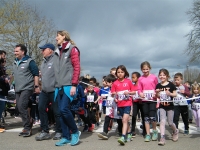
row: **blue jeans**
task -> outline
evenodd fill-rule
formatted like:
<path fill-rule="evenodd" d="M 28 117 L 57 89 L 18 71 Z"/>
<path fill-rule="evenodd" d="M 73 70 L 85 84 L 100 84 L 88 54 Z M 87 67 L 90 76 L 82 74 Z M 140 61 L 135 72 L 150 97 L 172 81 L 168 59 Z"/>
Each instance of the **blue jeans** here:
<path fill-rule="evenodd" d="M 2 118 L 2 114 L 5 108 L 5 101 L 0 101 L 0 118 Z M 0 94 L 0 98 L 4 99 L 6 97 L 1 95 Z"/>
<path fill-rule="evenodd" d="M 67 95 L 64 92 L 63 95 L 58 94 L 56 98 L 57 102 L 58 100 L 58 105 L 61 115 L 60 119 L 61 125 L 62 130 L 63 138 L 65 138 L 69 140 L 71 139 L 71 135 L 70 132 L 71 130 L 72 134 L 77 132 L 78 130 L 74 120 L 74 118 L 71 112 L 70 107 L 70 102 L 71 102 Z"/>
<path fill-rule="evenodd" d="M 117 110 L 118 112 L 118 116 L 122 116 L 122 118 L 124 114 L 130 114 L 131 110 L 131 106 L 126 106 L 124 107 L 118 107 Z"/>

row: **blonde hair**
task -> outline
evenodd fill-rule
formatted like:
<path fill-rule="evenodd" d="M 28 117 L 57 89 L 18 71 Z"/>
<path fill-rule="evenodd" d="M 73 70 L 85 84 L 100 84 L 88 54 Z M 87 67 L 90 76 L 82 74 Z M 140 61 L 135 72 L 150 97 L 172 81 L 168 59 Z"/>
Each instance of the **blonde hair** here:
<path fill-rule="evenodd" d="M 59 34 L 63 36 L 65 36 L 65 41 L 69 41 L 72 45 L 76 45 L 74 41 L 72 39 L 71 41 L 70 35 L 67 31 L 63 30 L 59 31 L 57 31 L 57 34 Z"/>
<path fill-rule="evenodd" d="M 200 85 L 196 82 L 195 81 L 192 85 L 192 93 L 194 94 L 193 90 L 194 92 L 194 90 L 198 90 L 199 95 L 200 93 Z"/>
<path fill-rule="evenodd" d="M 110 69 L 110 73 L 112 73 L 112 71 L 116 71 L 116 67 L 114 67 Z"/>
<path fill-rule="evenodd" d="M 145 65 L 146 66 L 150 69 L 151 69 L 151 66 L 149 62 L 147 61 L 143 62 L 142 61 L 140 68 L 141 66 L 141 71 Z"/>

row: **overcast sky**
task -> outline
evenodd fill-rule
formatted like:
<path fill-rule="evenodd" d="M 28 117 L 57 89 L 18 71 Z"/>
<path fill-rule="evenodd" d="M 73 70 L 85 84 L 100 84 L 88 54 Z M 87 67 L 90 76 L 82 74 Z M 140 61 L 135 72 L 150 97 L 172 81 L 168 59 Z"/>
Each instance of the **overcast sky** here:
<path fill-rule="evenodd" d="M 140 71 L 140 64 L 144 61 L 149 61 L 152 67 L 151 72 L 157 75 L 160 68 L 164 68 L 168 69 L 171 75 L 177 72 L 182 72 L 186 67 L 188 63 L 190 67 L 195 67 L 195 64 L 190 64 L 188 62 L 188 57 L 183 53 L 187 46 L 187 39 L 185 36 L 191 29 L 189 22 L 189 17 L 185 14 L 192 6 L 193 0 L 27 0 L 30 5 L 36 6 L 41 13 L 54 22 L 57 30 L 67 30 L 70 34 L 72 40 L 74 40 L 81 52 L 81 65 L 84 74 L 89 74 L 100 79 L 103 75 L 107 75 L 111 67 L 116 67 L 121 64 L 125 65 L 130 73 L 134 71 Z"/>

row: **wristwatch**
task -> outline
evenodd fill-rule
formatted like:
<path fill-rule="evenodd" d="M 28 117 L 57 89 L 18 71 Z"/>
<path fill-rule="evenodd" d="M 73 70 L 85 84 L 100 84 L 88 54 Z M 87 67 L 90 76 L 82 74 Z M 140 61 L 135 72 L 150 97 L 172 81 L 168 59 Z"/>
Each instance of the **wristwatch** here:
<path fill-rule="evenodd" d="M 36 85 L 35 84 L 34 88 L 38 88 L 40 86 Z"/>

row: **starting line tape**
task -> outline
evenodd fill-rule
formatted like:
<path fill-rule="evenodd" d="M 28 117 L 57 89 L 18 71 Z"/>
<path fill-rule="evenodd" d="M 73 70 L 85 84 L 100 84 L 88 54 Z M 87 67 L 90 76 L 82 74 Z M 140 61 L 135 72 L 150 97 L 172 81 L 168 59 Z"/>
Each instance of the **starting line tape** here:
<path fill-rule="evenodd" d="M 162 101 L 164 100 L 160 101 L 160 99 L 154 100 L 146 99 L 138 97 L 138 98 L 134 100 L 138 100 L 146 102 L 154 102 L 158 103 L 163 102 L 177 102 L 178 103 L 179 102 L 188 101 L 196 99 L 199 99 L 200 97 L 200 96 L 198 97 L 188 98 L 177 100 L 168 100 Z M 86 84 L 84 85 L 89 85 L 94 87 L 96 87 L 92 85 L 82 81 L 78 81 L 81 83 Z M 102 89 L 98 88 L 101 90 L 108 93 L 109 92 Z M 131 96 L 132 98 L 132 95 L 128 95 Z"/>

